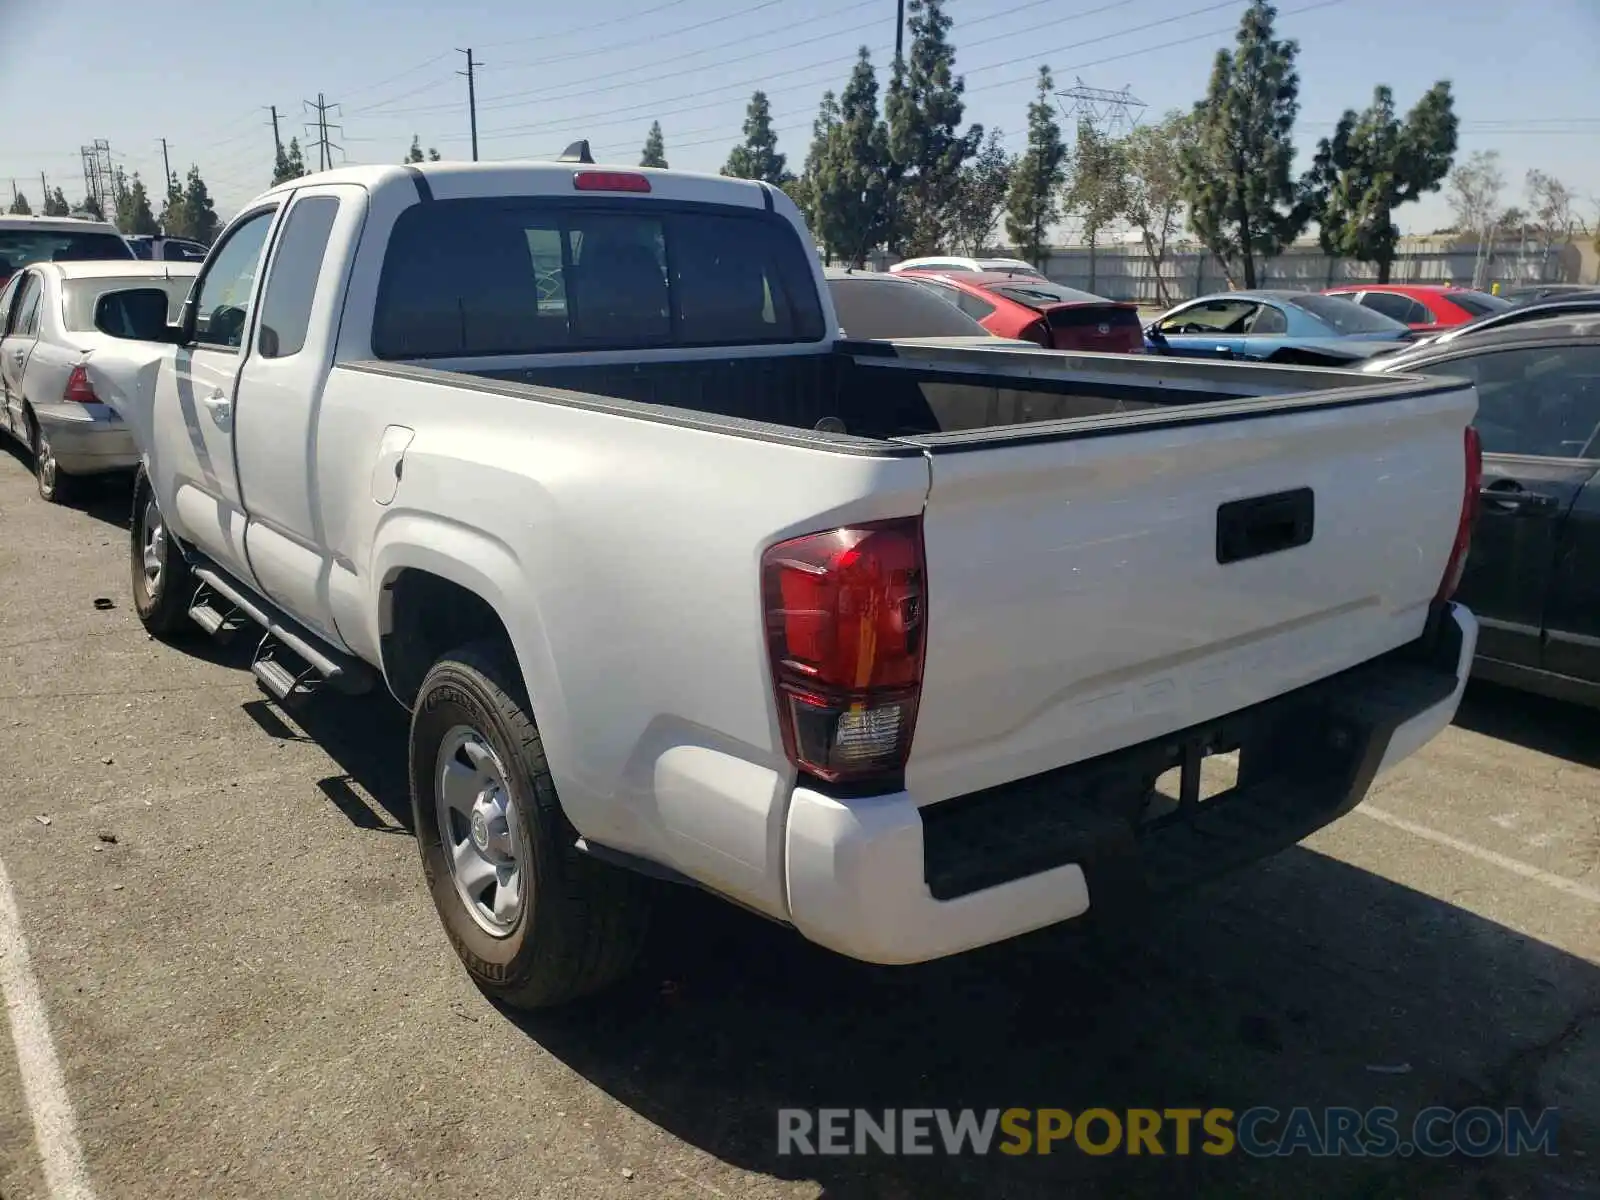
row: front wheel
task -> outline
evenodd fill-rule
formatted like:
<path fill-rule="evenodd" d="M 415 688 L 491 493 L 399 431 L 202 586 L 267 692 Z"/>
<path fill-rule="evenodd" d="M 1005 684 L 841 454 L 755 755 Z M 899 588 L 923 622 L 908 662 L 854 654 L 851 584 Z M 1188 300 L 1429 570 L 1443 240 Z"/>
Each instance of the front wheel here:
<path fill-rule="evenodd" d="M 425 677 L 413 713 L 410 737 L 410 767 L 414 823 L 427 885 L 449 938 L 474 981 L 488 994 L 520 1009 L 550 1007 L 599 990 L 628 974 L 642 949 L 648 925 L 647 880 L 593 859 L 575 848 L 576 833 L 562 812 L 537 729 L 522 694 L 515 658 L 494 643 L 476 643 L 448 653 Z"/>
<path fill-rule="evenodd" d="M 142 467 L 135 478 L 130 547 L 131 584 L 136 612 L 148 633 L 167 640 L 188 628 L 188 610 L 196 585 L 191 569 L 169 532 L 147 475 Z"/>

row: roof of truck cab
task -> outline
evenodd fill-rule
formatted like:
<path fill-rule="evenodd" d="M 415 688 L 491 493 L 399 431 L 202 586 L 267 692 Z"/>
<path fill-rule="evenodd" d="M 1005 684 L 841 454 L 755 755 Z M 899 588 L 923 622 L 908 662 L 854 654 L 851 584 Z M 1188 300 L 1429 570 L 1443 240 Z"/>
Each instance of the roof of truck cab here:
<path fill-rule="evenodd" d="M 528 160 L 485 162 L 429 162 L 412 164 L 341 167 L 301 177 L 270 189 L 264 196 L 287 194 L 292 189 L 318 184 L 354 184 L 374 191 L 399 186 L 416 189 L 418 179 L 425 181 L 431 193 L 438 199 L 474 198 L 524 193 L 571 192 L 573 175 L 579 172 L 622 172 L 649 177 L 661 198 L 726 204 L 758 208 L 767 205 L 767 197 L 780 191 L 760 182 L 678 170 L 646 168 L 625 164 L 579 163 Z M 612 196 L 634 196 L 638 193 L 600 192 L 590 194 Z"/>

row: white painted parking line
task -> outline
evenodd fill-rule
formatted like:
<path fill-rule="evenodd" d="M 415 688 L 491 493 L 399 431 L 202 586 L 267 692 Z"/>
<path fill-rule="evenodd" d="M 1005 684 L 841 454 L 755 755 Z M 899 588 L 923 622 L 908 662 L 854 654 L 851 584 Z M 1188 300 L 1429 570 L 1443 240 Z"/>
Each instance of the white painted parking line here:
<path fill-rule="evenodd" d="M 48 1026 L 42 995 L 30 961 L 14 893 L 4 865 L 0 860 L 0 993 L 5 1001 L 18 1067 L 51 1200 L 93 1200 L 94 1196 L 76 1129 L 76 1123 Z"/>
<path fill-rule="evenodd" d="M 1600 905 L 1600 890 L 1565 876 L 1554 873 L 1408 820 L 1363 803 L 1354 810 L 1380 822 L 1490 864 L 1522 877 L 1596 905 Z"/>

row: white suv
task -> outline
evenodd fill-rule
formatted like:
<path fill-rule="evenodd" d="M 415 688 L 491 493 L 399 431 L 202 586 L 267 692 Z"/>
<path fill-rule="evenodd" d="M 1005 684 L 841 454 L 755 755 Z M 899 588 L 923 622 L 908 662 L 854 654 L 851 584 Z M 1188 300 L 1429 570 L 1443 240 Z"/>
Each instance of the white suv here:
<path fill-rule="evenodd" d="M 41 262 L 131 260 L 137 257 L 113 224 L 107 222 L 79 218 L 0 215 L 0 287 L 24 267 Z"/>

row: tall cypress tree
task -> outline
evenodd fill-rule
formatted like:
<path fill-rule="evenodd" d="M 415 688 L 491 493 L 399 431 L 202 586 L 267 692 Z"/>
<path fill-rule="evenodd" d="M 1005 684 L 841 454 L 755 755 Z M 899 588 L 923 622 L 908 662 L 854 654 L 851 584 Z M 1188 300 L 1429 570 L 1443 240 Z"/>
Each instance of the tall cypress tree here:
<path fill-rule="evenodd" d="M 783 187 L 792 177 L 786 168 L 786 156 L 777 151 L 777 139 L 772 127 L 769 101 L 765 93 L 758 90 L 752 94 L 743 128 L 744 142 L 733 149 L 721 173 L 726 176 L 764 181 L 774 186 Z"/>
<path fill-rule="evenodd" d="M 1053 99 L 1053 80 L 1048 66 L 1040 66 L 1035 100 L 1028 108 L 1028 145 L 1012 173 L 1005 220 L 1008 237 L 1021 256 L 1041 268 L 1044 261 L 1049 229 L 1061 217 L 1061 192 L 1064 181 L 1067 153 L 1056 117 Z"/>
<path fill-rule="evenodd" d="M 1184 188 L 1194 231 L 1225 268 L 1231 281 L 1239 272 L 1247 289 L 1257 286 L 1257 261 L 1274 257 L 1303 230 L 1309 213 L 1291 172 L 1294 155 L 1292 132 L 1298 108 L 1297 42 L 1274 37 L 1275 7 L 1266 0 L 1253 0 L 1241 19 L 1234 51 L 1220 50 L 1216 57 L 1206 99 L 1194 107 L 1197 141 L 1184 157 Z"/>

